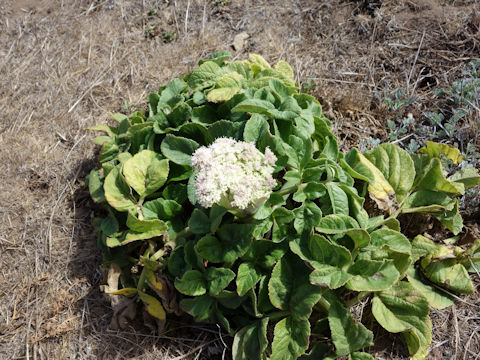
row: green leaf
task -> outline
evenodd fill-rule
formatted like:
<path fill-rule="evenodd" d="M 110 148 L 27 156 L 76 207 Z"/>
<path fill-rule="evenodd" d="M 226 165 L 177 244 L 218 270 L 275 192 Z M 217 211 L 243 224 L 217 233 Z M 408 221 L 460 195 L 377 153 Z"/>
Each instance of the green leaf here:
<path fill-rule="evenodd" d="M 425 297 L 431 307 L 441 310 L 453 305 L 454 299 L 449 295 L 435 287 L 428 284 L 423 281 L 420 273 L 413 265 L 409 267 L 407 273 L 408 279 L 410 284 Z"/>
<path fill-rule="evenodd" d="M 201 296 L 192 298 L 184 299 L 180 300 L 180 305 L 183 310 L 195 318 L 195 321 L 200 322 L 204 322 L 208 320 L 212 315 L 215 302 L 215 299 L 210 296 L 206 294 Z"/>
<path fill-rule="evenodd" d="M 106 202 L 103 184 L 101 180 L 100 181 L 99 171 L 95 169 L 92 169 L 87 178 L 88 180 L 88 186 L 90 194 L 94 202 L 99 203 Z"/>
<path fill-rule="evenodd" d="M 217 295 L 228 286 L 231 281 L 235 278 L 235 274 L 231 269 L 222 268 L 208 267 L 205 273 L 205 280 L 206 278 L 209 294 L 213 296 Z"/>
<path fill-rule="evenodd" d="M 373 333 L 367 329 L 360 323 L 355 322 L 351 313 L 341 305 L 339 301 L 331 301 L 328 311 L 328 320 L 331 332 L 332 339 L 336 349 L 336 356 L 343 356 L 364 348 L 373 345 Z"/>
<path fill-rule="evenodd" d="M 213 61 L 207 61 L 202 64 L 193 70 L 186 78 L 187 83 L 192 89 L 196 90 L 200 90 L 214 85 L 216 81 L 220 76 L 226 72 L 226 69 L 223 69 L 217 64 Z"/>
<path fill-rule="evenodd" d="M 463 222 L 462 217 L 459 212 L 458 205 L 458 200 L 454 200 L 454 205 L 452 209 L 444 212 L 433 214 L 441 223 L 455 235 L 459 234 L 463 228 Z"/>
<path fill-rule="evenodd" d="M 473 167 L 465 167 L 458 171 L 448 178 L 448 181 L 452 181 L 464 184 L 465 188 L 467 189 L 472 188 L 480 184 L 480 177 L 477 169 Z"/>
<path fill-rule="evenodd" d="M 322 216 L 322 213 L 319 207 L 312 201 L 305 201 L 302 206 L 298 208 L 293 211 L 295 215 L 294 226 L 298 234 L 300 234 L 304 231 L 310 231 L 319 224 Z"/>
<path fill-rule="evenodd" d="M 176 289 L 181 293 L 185 295 L 194 296 L 199 296 L 205 294 L 207 290 L 207 283 L 203 275 L 200 271 L 196 270 L 191 270 L 184 273 L 183 277 L 180 279 L 176 279 L 174 284 Z"/>
<path fill-rule="evenodd" d="M 274 331 L 274 337 L 272 345 L 272 354 L 269 360 L 294 360 L 304 353 L 308 346 L 308 342 L 310 334 L 310 325 L 308 320 L 297 320 L 291 317 L 287 317 L 276 324 Z"/>
<path fill-rule="evenodd" d="M 422 271 L 427 278 L 434 283 L 455 292 L 463 294 L 472 294 L 474 291 L 474 287 L 466 268 L 461 264 L 457 263 L 457 259 L 453 258 L 448 258 L 441 260 L 428 258 L 423 259 L 421 263 Z"/>
<path fill-rule="evenodd" d="M 415 155 L 413 158 L 416 172 L 415 185 L 418 189 L 440 191 L 456 195 L 463 195 L 465 191 L 465 185 L 459 182 L 451 182 L 447 180 L 443 174 L 441 162 L 439 158 L 432 158 L 428 155 Z"/>
<path fill-rule="evenodd" d="M 412 248 L 410 241 L 402 233 L 389 229 L 379 229 L 374 231 L 370 234 L 371 238 L 370 244 L 368 248 L 378 248 L 387 247 L 394 251 L 402 253 L 411 254 Z"/>
<path fill-rule="evenodd" d="M 204 258 L 209 261 L 214 263 L 227 262 L 234 262 L 238 257 L 242 256 L 247 252 L 252 241 L 252 234 L 254 229 L 254 225 L 240 224 L 228 224 L 221 227 L 217 232 L 217 237 L 209 236 L 208 235 L 200 239 L 195 247 L 196 251 Z"/>
<path fill-rule="evenodd" d="M 455 201 L 443 192 L 428 190 L 420 190 L 415 192 L 408 197 L 402 207 L 402 213 L 430 213 L 447 210 L 452 210 L 455 205 Z"/>
<path fill-rule="evenodd" d="M 146 220 L 158 219 L 163 220 L 168 220 L 173 218 L 182 212 L 182 206 L 174 200 L 167 200 L 163 198 L 157 198 L 157 199 L 144 203 L 142 210 L 143 215 Z"/>
<path fill-rule="evenodd" d="M 270 302 L 276 307 L 282 310 L 290 310 L 292 317 L 296 319 L 308 319 L 311 314 L 313 306 L 319 301 L 324 291 L 323 289 L 310 283 L 308 275 L 308 269 L 298 257 L 289 256 L 285 256 L 274 266 L 268 286 Z"/>
<path fill-rule="evenodd" d="M 260 279 L 262 274 L 251 262 L 246 262 L 239 265 L 238 272 L 236 281 L 237 291 L 238 295 L 241 296 L 245 295 L 251 288 L 255 286 Z"/>
<path fill-rule="evenodd" d="M 410 190 L 413 184 L 415 177 L 415 169 L 413 161 L 409 154 L 398 146 L 393 144 L 385 143 L 372 150 L 365 153 L 365 157 L 370 160 L 372 164 L 378 168 L 392 187 L 395 193 L 398 202 L 402 201 Z"/>
<path fill-rule="evenodd" d="M 332 215 L 327 215 L 322 218 L 319 224 L 316 228 L 317 231 L 322 233 L 329 234 L 338 234 L 347 232 L 347 231 L 360 228 L 358 222 L 353 218 L 349 216 L 342 214 L 330 214 Z"/>
<path fill-rule="evenodd" d="M 267 120 L 262 116 L 258 114 L 253 114 L 249 120 L 246 123 L 243 135 L 243 140 L 246 142 L 252 142 L 258 144 L 263 137 L 268 136 L 269 132 L 269 126 Z"/>
<path fill-rule="evenodd" d="M 181 102 L 175 106 L 172 110 L 170 114 L 166 115 L 169 123 L 172 127 L 176 128 L 185 123 L 192 118 L 192 109 L 188 104 L 184 102 Z"/>
<path fill-rule="evenodd" d="M 105 179 L 104 187 L 105 191 L 105 197 L 108 203 L 114 208 L 119 211 L 128 211 L 136 208 L 136 201 L 135 203 L 129 187 L 126 183 L 120 171 L 120 165 L 112 169 Z"/>
<path fill-rule="evenodd" d="M 208 216 L 201 210 L 197 208 L 195 208 L 188 222 L 188 225 L 190 229 L 194 234 L 198 234 L 201 235 L 206 234 L 210 232 L 210 221 Z"/>
<path fill-rule="evenodd" d="M 265 115 L 269 115 L 269 110 L 275 109 L 274 105 L 268 101 L 257 99 L 246 99 L 235 106 L 230 110 L 233 112 L 239 112 L 256 113 Z"/>
<path fill-rule="evenodd" d="M 344 285 L 354 276 L 337 267 L 323 264 L 319 264 L 315 266 L 315 270 L 311 273 L 309 278 L 311 283 L 322 287 L 326 287 L 332 289 L 336 289 Z"/>
<path fill-rule="evenodd" d="M 167 200 L 171 200 L 176 202 L 179 204 L 183 204 L 187 198 L 187 185 L 185 184 L 177 183 L 173 183 L 168 185 L 167 185 L 162 192 L 162 196 Z"/>
<path fill-rule="evenodd" d="M 349 274 L 353 275 L 352 279 L 347 282 L 346 287 L 351 290 L 360 291 L 379 291 L 387 289 L 399 280 L 400 274 L 396 268 L 393 260 L 377 261 L 373 260 L 359 259 L 348 270 Z"/>
<path fill-rule="evenodd" d="M 221 120 L 216 122 L 208 128 L 208 132 L 212 139 L 216 139 L 220 137 L 229 137 L 240 141 L 243 134 L 244 124 L 241 122 L 234 122 L 226 120 Z"/>
<path fill-rule="evenodd" d="M 347 194 L 343 191 L 340 187 L 333 183 L 326 183 L 326 187 L 330 200 L 332 208 L 333 214 L 340 214 L 349 215 L 349 206 Z"/>
<path fill-rule="evenodd" d="M 432 325 L 429 316 L 429 308 L 427 300 L 410 284 L 402 281 L 387 290 L 375 294 L 372 303 L 372 312 L 379 324 L 388 331 L 394 333 L 403 332 L 405 337 L 410 354 L 416 359 L 423 359 L 427 353 L 431 340 Z"/>
<path fill-rule="evenodd" d="M 238 331 L 235 335 L 232 347 L 233 360 L 257 360 L 261 359 L 268 344 L 267 336 L 266 331 L 267 333 L 268 318 L 264 318 L 244 327 Z"/>
<path fill-rule="evenodd" d="M 341 268 L 350 264 L 352 260 L 352 257 L 349 251 L 344 247 L 327 240 L 325 237 L 316 234 L 312 235 L 303 235 L 294 240 L 289 243 L 291 251 L 299 256 L 303 260 L 310 264 L 313 268 L 324 268 L 324 265 L 328 265 Z"/>
<path fill-rule="evenodd" d="M 168 159 L 177 164 L 184 165 L 190 165 L 192 155 L 200 146 L 196 141 L 182 137 L 178 137 L 170 134 L 167 134 L 161 144 L 161 151 Z"/>
<path fill-rule="evenodd" d="M 124 163 L 123 168 L 123 173 L 127 182 L 141 197 L 145 197 L 159 189 L 167 181 L 169 169 L 168 160 L 162 159 L 162 156 L 150 150 L 143 150 L 135 155 Z"/>

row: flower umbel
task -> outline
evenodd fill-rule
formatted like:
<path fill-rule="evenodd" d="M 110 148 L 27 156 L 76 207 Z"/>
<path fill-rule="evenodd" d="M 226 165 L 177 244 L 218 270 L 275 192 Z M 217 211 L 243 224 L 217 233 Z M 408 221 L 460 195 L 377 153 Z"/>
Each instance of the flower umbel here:
<path fill-rule="evenodd" d="M 197 200 L 203 206 L 207 208 L 217 204 L 228 209 L 242 210 L 252 213 L 267 199 L 276 183 L 272 175 L 277 158 L 267 146 L 264 155 L 253 144 L 228 138 L 218 138 L 208 147 L 203 146 L 196 150 L 192 157 L 191 163 L 196 173 L 195 184 Z"/>

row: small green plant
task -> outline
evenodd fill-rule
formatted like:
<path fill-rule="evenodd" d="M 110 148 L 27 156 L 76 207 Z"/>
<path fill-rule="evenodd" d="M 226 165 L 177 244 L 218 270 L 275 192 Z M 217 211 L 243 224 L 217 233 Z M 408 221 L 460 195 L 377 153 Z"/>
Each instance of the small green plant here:
<path fill-rule="evenodd" d="M 309 92 L 315 89 L 317 86 L 312 78 L 308 78 L 306 81 L 301 84 L 301 91 L 304 92 Z"/>
<path fill-rule="evenodd" d="M 215 5 L 225 5 L 230 1 L 228 0 L 214 0 L 213 3 Z"/>
<path fill-rule="evenodd" d="M 165 32 L 162 36 L 163 41 L 166 42 L 171 42 L 175 40 L 176 38 L 176 33 L 172 31 L 168 32 Z"/>
<path fill-rule="evenodd" d="M 151 8 L 148 13 L 148 16 L 153 16 L 157 14 L 158 12 L 158 8 Z"/>
<path fill-rule="evenodd" d="M 355 319 L 350 308 L 363 299 L 371 302 L 371 318 L 391 333 L 402 333 L 413 359 L 425 359 L 433 332 L 428 308 L 444 309 L 454 303 L 451 294 L 470 294 L 475 290 L 468 273 L 480 268 L 480 239 L 468 248 L 440 244 L 421 234 L 408 238 L 402 232 L 399 218 L 417 213 L 428 214 L 456 236 L 464 227 L 458 210 L 459 196 L 480 183 L 480 178 L 474 169 L 462 170 L 447 177 L 443 174 L 441 158 L 445 157 L 456 163 L 462 161 L 458 149 L 431 142 L 413 156 L 394 144 L 386 143 L 363 153 L 354 148 L 346 154 L 339 151 L 336 138 L 318 102 L 310 95 L 299 93 L 289 64 L 281 60 L 273 67 L 258 55 L 250 55 L 249 60 L 228 61 L 230 53 L 220 52 L 203 61 L 183 79 L 175 79 L 148 97 L 148 111 L 114 115 L 117 126 L 99 125 L 93 128 L 106 133 L 94 139 L 102 148 L 99 158 L 101 168 L 92 170 L 88 178 L 88 186 L 93 200 L 104 207 L 106 216 L 95 218 L 94 223 L 109 282 L 102 288 L 113 297 L 122 296 L 122 301 L 115 300 L 112 327 L 122 327 L 143 307 L 144 318 L 162 331 L 167 318 L 187 313 L 197 321 L 220 324 L 234 338 L 232 350 L 234 360 L 283 359 L 374 359 L 364 350 L 374 342 L 373 330 Z M 375 211 L 367 211 L 366 198 L 373 200 Z"/>
<path fill-rule="evenodd" d="M 150 39 L 154 37 L 155 37 L 156 33 L 156 26 L 152 25 L 147 25 L 145 29 L 145 30 L 144 34 L 145 38 Z"/>

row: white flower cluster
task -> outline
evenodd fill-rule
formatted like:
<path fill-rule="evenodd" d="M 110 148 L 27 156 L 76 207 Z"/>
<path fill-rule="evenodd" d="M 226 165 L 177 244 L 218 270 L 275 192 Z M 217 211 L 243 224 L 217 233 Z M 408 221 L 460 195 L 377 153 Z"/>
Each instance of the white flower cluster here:
<path fill-rule="evenodd" d="M 276 182 L 272 176 L 274 165 L 277 159 L 271 150 L 267 147 L 264 155 L 251 143 L 236 140 L 229 138 L 218 138 L 208 147 L 203 146 L 196 150 L 192 156 L 191 163 L 196 173 L 195 182 L 197 200 L 203 206 L 207 208 L 217 204 L 231 210 L 242 210 L 252 213 L 267 200 Z"/>

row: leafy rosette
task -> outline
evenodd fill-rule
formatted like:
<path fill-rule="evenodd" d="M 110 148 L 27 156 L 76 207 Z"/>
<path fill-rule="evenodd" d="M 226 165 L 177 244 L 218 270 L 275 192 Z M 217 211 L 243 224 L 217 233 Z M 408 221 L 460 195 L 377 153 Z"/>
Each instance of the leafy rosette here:
<path fill-rule="evenodd" d="M 403 334 L 413 359 L 425 359 L 431 340 L 430 307 L 445 308 L 453 303 L 452 295 L 473 293 L 474 289 L 469 275 L 480 267 L 480 239 L 468 248 L 454 245 L 463 226 L 457 203 L 467 188 L 480 184 L 476 169 L 466 167 L 448 177 L 441 166 L 444 161 L 461 162 L 459 151 L 443 144 L 429 143 L 415 156 L 392 144 L 384 144 L 363 154 L 354 148 L 347 155 L 340 152 L 334 135 L 319 103 L 311 96 L 299 93 L 290 66 L 282 60 L 272 67 L 260 56 L 252 54 L 248 60 L 229 61 L 229 53 L 217 53 L 204 60 L 183 79 L 175 79 L 148 97 L 148 110 L 135 112 L 129 115 L 115 114 L 116 126 L 99 125 L 93 129 L 106 132 L 94 140 L 102 148 L 99 158 L 101 167 L 90 172 L 88 183 L 92 198 L 105 209 L 104 217 L 95 218 L 94 223 L 108 276 L 104 290 L 110 294 L 114 308 L 113 326 L 126 326 L 143 304 L 144 319 L 161 331 L 167 317 L 188 313 L 195 321 L 217 323 L 233 336 L 233 359 L 330 359 L 347 356 L 351 359 L 374 359 L 364 350 L 374 342 L 373 332 L 354 318 L 349 308 L 362 298 L 370 299 L 373 318 L 388 331 Z M 400 218 L 416 215 L 431 217 L 454 235 L 442 244 L 422 235 L 410 238 L 402 233 Z"/>

